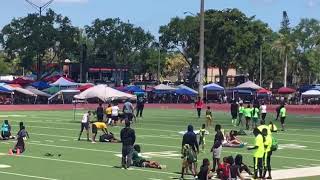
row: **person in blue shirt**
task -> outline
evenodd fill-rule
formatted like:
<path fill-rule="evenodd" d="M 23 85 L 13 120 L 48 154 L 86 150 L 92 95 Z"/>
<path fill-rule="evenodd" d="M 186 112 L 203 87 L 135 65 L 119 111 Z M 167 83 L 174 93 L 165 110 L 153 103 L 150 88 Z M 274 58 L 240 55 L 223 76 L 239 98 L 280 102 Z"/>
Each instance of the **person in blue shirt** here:
<path fill-rule="evenodd" d="M 1 127 L 1 135 L 2 139 L 6 140 L 10 139 L 11 135 L 11 127 L 8 121 L 9 120 L 4 120 L 4 122 Z"/>

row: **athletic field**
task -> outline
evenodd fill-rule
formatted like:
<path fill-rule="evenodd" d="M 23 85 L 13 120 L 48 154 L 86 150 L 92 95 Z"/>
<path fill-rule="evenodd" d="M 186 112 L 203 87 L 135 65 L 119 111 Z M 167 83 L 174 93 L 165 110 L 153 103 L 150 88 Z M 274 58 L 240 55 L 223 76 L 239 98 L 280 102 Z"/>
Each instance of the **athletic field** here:
<path fill-rule="evenodd" d="M 182 135 L 178 132 L 186 130 L 188 124 L 192 124 L 197 131 L 205 119 L 197 119 L 194 111 L 188 110 L 158 109 L 146 109 L 143 118 L 133 125 L 137 138 L 137 144 L 140 144 L 144 155 L 167 166 L 164 170 L 137 168 L 130 170 L 119 169 L 121 144 L 99 143 L 95 144 L 85 141 L 85 134 L 83 134 L 83 141 L 77 141 L 82 114 L 85 110 L 75 112 L 76 120 L 73 111 L 34 111 L 0 112 L 0 120 L 9 119 L 15 134 L 20 120 L 24 122 L 31 137 L 26 143 L 26 152 L 19 156 L 7 156 L 8 149 L 13 147 L 14 141 L 0 141 L 0 179 L 13 180 L 43 179 L 52 180 L 95 180 L 99 179 L 122 180 L 163 180 L 178 179 L 181 161 L 180 154 Z M 319 139 L 320 123 L 320 116 L 312 115 L 293 115 L 289 113 L 287 120 L 287 131 L 275 134 L 279 142 L 280 149 L 272 155 L 273 179 L 301 176 L 299 179 L 320 179 L 320 143 Z M 252 154 L 244 148 L 223 148 L 223 156 L 242 154 L 246 163 L 252 165 Z M 219 112 L 214 112 L 214 124 L 219 123 L 228 132 L 232 127 L 229 113 Z M 211 127 L 210 134 L 206 138 L 206 149 L 204 153 L 200 153 L 198 158 L 199 166 L 205 156 L 211 160 L 212 156 L 209 150 L 213 142 L 213 131 Z M 121 127 L 112 127 L 108 129 L 118 137 Z M 240 137 L 250 145 L 253 141 L 253 135 Z M 267 119 L 274 119 L 274 115 L 268 114 Z M 55 156 L 45 156 L 46 152 Z M 279 122 L 275 124 L 280 128 Z M 303 176 L 312 176 L 307 178 Z"/>

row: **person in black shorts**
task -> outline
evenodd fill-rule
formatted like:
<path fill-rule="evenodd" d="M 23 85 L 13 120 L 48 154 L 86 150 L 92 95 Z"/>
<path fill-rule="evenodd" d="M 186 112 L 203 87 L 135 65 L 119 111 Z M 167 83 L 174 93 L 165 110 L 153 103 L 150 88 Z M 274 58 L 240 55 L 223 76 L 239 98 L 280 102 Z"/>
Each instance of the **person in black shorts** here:
<path fill-rule="evenodd" d="M 104 108 L 102 107 L 102 103 L 99 103 L 99 105 L 96 110 L 97 120 L 97 121 L 102 122 L 103 121 L 104 113 Z"/>
<path fill-rule="evenodd" d="M 232 119 L 232 125 L 235 126 L 236 126 L 237 122 L 238 110 L 238 105 L 234 99 L 230 107 L 230 108 Z"/>
<path fill-rule="evenodd" d="M 90 126 L 89 125 L 90 121 L 91 111 L 88 111 L 88 112 L 84 114 L 81 122 L 81 127 L 79 136 L 78 141 L 80 141 L 83 130 L 85 129 L 87 133 L 87 141 L 91 141 L 89 139 L 89 130 Z"/>

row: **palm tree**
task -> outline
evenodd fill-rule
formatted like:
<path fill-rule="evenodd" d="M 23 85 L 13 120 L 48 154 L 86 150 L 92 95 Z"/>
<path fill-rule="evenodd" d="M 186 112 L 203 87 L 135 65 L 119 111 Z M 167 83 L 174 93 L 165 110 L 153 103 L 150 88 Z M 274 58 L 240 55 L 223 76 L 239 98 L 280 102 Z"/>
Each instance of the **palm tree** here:
<path fill-rule="evenodd" d="M 279 37 L 273 44 L 273 48 L 279 51 L 280 53 L 280 59 L 284 58 L 284 76 L 283 83 L 284 87 L 287 87 L 287 78 L 288 60 L 288 56 L 290 52 L 293 48 L 293 43 L 289 37 L 290 36 L 286 35 L 279 33 Z"/>

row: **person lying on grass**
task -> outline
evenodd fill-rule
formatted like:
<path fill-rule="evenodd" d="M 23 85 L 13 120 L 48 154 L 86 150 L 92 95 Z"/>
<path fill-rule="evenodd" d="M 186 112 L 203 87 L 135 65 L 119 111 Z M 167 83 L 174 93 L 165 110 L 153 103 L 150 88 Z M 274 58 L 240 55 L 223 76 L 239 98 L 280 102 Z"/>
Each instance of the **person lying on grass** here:
<path fill-rule="evenodd" d="M 107 134 L 104 134 L 100 136 L 99 141 L 100 142 L 104 142 L 117 143 L 121 143 L 121 141 L 119 139 L 115 138 L 114 134 L 111 132 L 107 132 Z"/>
<path fill-rule="evenodd" d="M 134 150 L 132 156 L 132 158 L 133 166 L 140 167 L 150 168 L 161 169 L 165 168 L 165 166 L 161 165 L 159 165 L 161 164 L 155 161 L 147 160 L 140 156 L 139 153 L 141 153 L 141 149 L 140 145 L 136 145 L 138 144 L 134 145 Z"/>
<path fill-rule="evenodd" d="M 14 147 L 14 149 L 9 149 L 9 154 L 11 155 L 16 154 L 18 155 L 24 152 L 25 150 L 25 144 L 24 140 L 27 136 L 29 139 L 29 136 L 26 130 L 25 131 L 25 126 L 22 126 L 20 130 L 17 135 L 17 142 Z"/>

